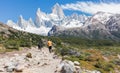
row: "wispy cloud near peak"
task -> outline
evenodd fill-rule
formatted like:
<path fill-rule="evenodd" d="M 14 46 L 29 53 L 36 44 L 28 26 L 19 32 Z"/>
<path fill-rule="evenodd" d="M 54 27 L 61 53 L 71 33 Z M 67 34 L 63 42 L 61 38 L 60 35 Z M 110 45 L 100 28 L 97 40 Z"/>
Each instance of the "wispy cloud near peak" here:
<path fill-rule="evenodd" d="M 112 13 L 116 13 L 120 14 L 120 3 L 116 3 L 112 2 L 110 3 L 106 3 L 100 2 L 102 3 L 88 2 L 78 2 L 69 4 L 61 5 L 62 8 L 66 10 L 72 10 L 79 11 L 90 14 L 93 14 L 99 11 Z"/>

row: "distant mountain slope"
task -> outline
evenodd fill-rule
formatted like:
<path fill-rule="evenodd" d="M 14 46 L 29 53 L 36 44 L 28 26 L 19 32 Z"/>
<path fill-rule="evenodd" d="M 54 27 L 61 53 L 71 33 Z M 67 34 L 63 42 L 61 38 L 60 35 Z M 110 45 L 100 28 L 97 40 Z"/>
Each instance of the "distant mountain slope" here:
<path fill-rule="evenodd" d="M 52 36 L 73 36 L 85 38 L 92 39 L 107 39 L 116 40 L 120 40 L 120 14 L 114 14 L 102 12 L 99 12 L 97 13 L 88 19 L 81 27 L 66 29 L 60 30 L 63 29 L 58 26 L 55 26 L 50 30 L 49 35 Z"/>
<path fill-rule="evenodd" d="M 41 11 L 39 7 L 36 13 L 36 16 L 34 21 L 30 18 L 29 20 L 25 20 L 21 14 L 17 22 L 18 23 L 14 23 L 12 20 L 8 20 L 7 25 L 18 30 L 24 31 L 36 34 L 43 35 L 48 36 L 46 35 L 53 36 L 72 36 L 85 38 L 92 39 L 107 39 L 116 40 L 120 40 L 120 14 L 115 14 L 104 12 L 98 12 L 90 17 L 85 15 L 81 15 L 74 13 L 73 14 L 69 16 L 65 16 L 65 15 L 60 5 L 58 3 L 54 5 L 52 9 L 52 13 L 50 13 L 48 14 Z"/>

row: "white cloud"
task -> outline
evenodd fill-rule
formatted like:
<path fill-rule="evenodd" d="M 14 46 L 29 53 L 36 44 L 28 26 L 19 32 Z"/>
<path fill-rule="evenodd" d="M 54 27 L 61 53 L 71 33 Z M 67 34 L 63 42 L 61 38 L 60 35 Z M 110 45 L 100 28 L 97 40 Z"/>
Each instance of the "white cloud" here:
<path fill-rule="evenodd" d="M 120 14 L 120 3 L 111 3 L 113 2 L 109 3 L 101 3 L 103 2 L 99 3 L 87 2 L 76 2 L 78 3 L 73 3 L 69 4 L 61 5 L 62 8 L 66 10 L 70 10 L 81 11 L 86 13 L 93 14 L 99 11 L 108 12 L 112 13 L 116 13 Z"/>

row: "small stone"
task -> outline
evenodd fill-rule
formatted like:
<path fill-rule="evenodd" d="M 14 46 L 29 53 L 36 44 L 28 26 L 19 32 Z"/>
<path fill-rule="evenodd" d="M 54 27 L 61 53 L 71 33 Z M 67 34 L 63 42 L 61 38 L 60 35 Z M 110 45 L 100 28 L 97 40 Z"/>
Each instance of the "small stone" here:
<path fill-rule="evenodd" d="M 42 66 L 49 65 L 46 63 L 44 63 Z"/>
<path fill-rule="evenodd" d="M 36 63 L 39 65 L 40 63 L 41 62 Z"/>
<path fill-rule="evenodd" d="M 0 72 L 4 72 L 4 68 L 0 68 Z"/>
<path fill-rule="evenodd" d="M 26 57 L 31 58 L 32 58 L 32 54 L 31 53 L 28 53 L 27 52 Z"/>
<path fill-rule="evenodd" d="M 79 66 L 75 66 L 75 69 L 78 70 L 81 68 Z"/>

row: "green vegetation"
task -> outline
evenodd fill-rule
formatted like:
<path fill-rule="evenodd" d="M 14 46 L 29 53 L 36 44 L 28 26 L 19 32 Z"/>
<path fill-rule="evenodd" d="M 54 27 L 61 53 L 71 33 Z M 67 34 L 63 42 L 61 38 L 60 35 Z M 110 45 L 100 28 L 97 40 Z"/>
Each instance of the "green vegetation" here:
<path fill-rule="evenodd" d="M 52 40 L 55 44 L 54 46 L 56 47 L 55 52 L 63 57 L 63 59 L 67 59 L 73 61 L 79 61 L 82 68 L 88 69 L 91 70 L 98 70 L 102 72 L 103 73 L 115 73 L 115 69 L 119 70 L 120 68 L 120 64 L 119 60 L 120 61 L 117 56 L 119 53 L 120 55 L 120 42 L 108 40 L 96 40 L 86 39 L 71 37 L 47 37 L 47 38 Z"/>
<path fill-rule="evenodd" d="M 14 32 L 10 30 L 8 31 L 12 34 L 9 34 L 7 35 L 3 32 L 0 33 L 0 53 L 16 50 L 20 50 L 22 46 L 23 47 L 28 47 L 37 46 L 39 41 L 41 41 L 41 39 L 46 39 L 44 40 L 51 39 L 53 42 L 53 44 L 56 49 L 54 50 L 56 54 L 57 54 L 63 57 L 63 59 L 67 59 L 73 61 L 78 61 L 80 62 L 80 66 L 83 68 L 91 70 L 98 70 L 102 72 L 103 73 L 108 73 L 110 72 L 115 73 L 114 70 L 117 69 L 119 70 L 120 68 L 120 60 L 117 55 L 120 54 L 120 42 L 113 41 L 107 40 L 97 40 L 85 39 L 74 37 L 45 37 L 38 35 L 29 33 L 21 32 Z"/>
<path fill-rule="evenodd" d="M 42 36 L 30 33 L 23 32 L 17 31 L 19 32 L 14 32 L 10 30 L 8 31 L 12 34 L 6 35 L 5 33 L 1 33 L 0 40 L 0 44 L 2 44 L 5 49 L 4 51 L 2 50 L 1 49 L 1 53 L 2 51 L 5 52 L 15 50 L 20 50 L 20 47 L 29 47 L 36 46 L 37 45 L 39 41 L 41 41 Z M 5 37 L 6 36 L 8 37 Z"/>

